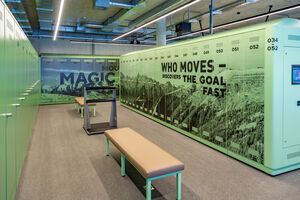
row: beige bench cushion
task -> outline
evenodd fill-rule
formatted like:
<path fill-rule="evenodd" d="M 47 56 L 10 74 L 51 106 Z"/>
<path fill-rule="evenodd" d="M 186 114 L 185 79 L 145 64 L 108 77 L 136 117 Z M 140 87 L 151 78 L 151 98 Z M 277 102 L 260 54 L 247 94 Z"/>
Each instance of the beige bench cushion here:
<path fill-rule="evenodd" d="M 74 98 L 77 103 L 81 106 L 84 106 L 84 97 L 76 97 Z M 92 106 L 96 106 L 96 103 L 90 103 L 87 105 Z"/>
<path fill-rule="evenodd" d="M 108 130 L 104 133 L 109 139 L 125 156 L 138 170 L 146 178 L 151 178 L 175 172 L 180 171 L 184 169 L 184 164 L 171 155 L 136 132 L 129 128 L 120 128 L 118 129 Z"/>

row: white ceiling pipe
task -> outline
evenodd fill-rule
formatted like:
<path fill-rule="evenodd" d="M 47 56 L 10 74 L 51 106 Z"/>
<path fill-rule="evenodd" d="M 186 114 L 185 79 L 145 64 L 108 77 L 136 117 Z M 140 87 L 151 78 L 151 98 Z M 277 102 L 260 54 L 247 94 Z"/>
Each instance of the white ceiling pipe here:
<path fill-rule="evenodd" d="M 121 2 L 115 2 L 111 1 L 109 2 L 110 6 L 114 6 L 126 8 L 132 8 L 137 6 L 141 6 L 142 5 L 134 4 L 129 4 Z"/>

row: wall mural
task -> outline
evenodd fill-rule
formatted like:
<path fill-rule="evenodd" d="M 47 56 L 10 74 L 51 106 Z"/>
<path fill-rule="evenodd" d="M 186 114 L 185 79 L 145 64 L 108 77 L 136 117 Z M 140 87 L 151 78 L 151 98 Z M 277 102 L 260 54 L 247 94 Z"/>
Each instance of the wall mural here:
<path fill-rule="evenodd" d="M 233 152 L 260 164 L 264 163 L 264 59 L 264 30 L 240 34 L 235 36 L 220 37 L 216 39 L 207 41 L 205 39 L 192 42 L 185 42 L 177 45 L 128 54 L 121 57 L 121 70 L 120 74 L 121 90 L 121 103 L 129 108 L 136 110 L 147 116 L 181 132 L 190 134 L 193 138 L 203 141 L 208 141 L 209 145 L 226 153 Z"/>
<path fill-rule="evenodd" d="M 119 58 L 101 57 L 83 57 L 41 56 L 41 68 L 42 90 L 41 104 L 71 103 L 74 102 L 74 97 L 83 96 L 83 87 L 88 86 L 114 86 L 119 87 Z M 99 91 L 89 95 L 98 98 L 104 98 L 112 95 L 104 93 L 104 91 L 100 92 Z"/>

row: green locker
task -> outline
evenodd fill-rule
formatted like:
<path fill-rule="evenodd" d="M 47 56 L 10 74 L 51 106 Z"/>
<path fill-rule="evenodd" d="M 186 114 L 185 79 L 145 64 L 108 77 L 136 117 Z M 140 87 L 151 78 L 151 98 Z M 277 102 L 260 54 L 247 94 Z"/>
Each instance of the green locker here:
<path fill-rule="evenodd" d="M 16 108 L 12 105 L 16 103 L 16 82 L 14 78 L 16 74 L 17 69 L 16 68 L 16 48 L 15 27 L 15 23 L 14 19 L 12 15 L 8 9 L 6 9 L 5 14 L 5 51 L 4 56 L 5 54 L 6 72 L 5 70 L 6 78 L 6 84 L 7 112 L 12 113 L 12 117 L 9 118 L 7 122 L 6 139 L 7 146 L 6 150 L 7 158 L 6 162 L 7 168 L 7 199 L 13 199 L 16 191 L 16 160 L 15 153 L 16 147 L 15 141 L 16 112 Z"/>
<path fill-rule="evenodd" d="M 264 23 L 172 44 L 165 46 L 131 53 L 121 56 L 120 74 L 121 80 L 121 104 L 226 154 L 240 160 L 265 172 L 274 175 L 300 168 L 300 137 L 298 133 L 300 129 L 299 119 L 300 111 L 300 62 L 299 58 L 300 48 L 300 21 L 293 19 L 281 19 Z M 148 104 L 147 110 L 154 110 L 149 113 L 136 107 L 135 102 L 141 101 L 142 92 L 136 92 L 137 88 L 143 87 L 142 79 L 147 79 L 154 83 L 153 87 L 153 105 Z M 127 98 L 134 104 L 126 103 Z M 126 80 L 131 80 L 132 84 L 127 84 Z M 147 92 L 146 96 L 151 96 L 151 92 Z"/>
<path fill-rule="evenodd" d="M 6 199 L 6 147 L 5 149 L 6 143 L 5 133 L 6 127 L 6 117 L 2 115 L 6 113 L 5 99 L 4 98 L 0 98 L 0 149 L 0 199 Z M 4 40 L 4 6 L 2 1 L 0 1 L 0 96 L 3 97 L 5 96 L 5 76 L 4 65 L 5 67 L 4 58 L 4 51 L 5 47 Z"/>
<path fill-rule="evenodd" d="M 40 77 L 40 66 L 37 54 L 8 8 L 2 0 L 0 2 L 0 96 L 3 98 L 0 98 L 0 200 L 14 200 L 23 164 L 35 119 L 40 97 L 40 87 L 39 83 Z"/>
<path fill-rule="evenodd" d="M 20 94 L 22 93 L 23 88 L 23 63 L 23 53 L 22 49 L 24 48 L 23 43 L 22 35 L 23 33 L 22 31 L 18 26 L 16 30 L 17 44 L 17 48 L 16 50 L 18 56 L 16 61 L 17 61 L 16 82 L 16 101 L 15 108 L 16 112 L 15 116 L 16 124 L 20 124 L 21 125 L 15 127 L 16 143 L 16 185 L 18 185 L 18 181 L 20 177 L 23 161 L 23 157 L 22 155 L 24 151 L 23 147 L 23 143 L 24 141 L 22 137 L 24 130 L 22 125 L 23 121 L 24 120 L 20 117 L 25 115 L 24 114 L 24 108 L 22 104 L 24 102 L 22 102 Z"/>

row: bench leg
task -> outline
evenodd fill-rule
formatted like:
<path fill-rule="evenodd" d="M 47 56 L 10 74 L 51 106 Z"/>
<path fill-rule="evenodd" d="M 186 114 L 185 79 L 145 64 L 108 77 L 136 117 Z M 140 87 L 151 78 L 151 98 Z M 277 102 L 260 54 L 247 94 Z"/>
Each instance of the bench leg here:
<path fill-rule="evenodd" d="M 121 153 L 121 174 L 124 178 L 125 174 L 125 155 Z"/>
<path fill-rule="evenodd" d="M 181 172 L 179 172 L 178 174 L 177 172 L 176 179 L 177 183 L 176 185 L 177 191 L 176 189 L 177 193 L 177 200 L 181 200 Z"/>
<path fill-rule="evenodd" d="M 106 136 L 106 155 L 109 156 L 109 140 Z"/>
<path fill-rule="evenodd" d="M 78 103 L 77 105 L 77 109 L 78 113 L 80 112 L 80 108 Z"/>
<path fill-rule="evenodd" d="M 151 180 L 146 180 L 146 200 L 151 200 Z"/>
<path fill-rule="evenodd" d="M 93 112 L 94 118 L 96 115 L 96 109 L 95 111 L 96 106 L 93 106 Z"/>
<path fill-rule="evenodd" d="M 83 119 L 84 112 L 84 108 L 83 107 L 79 108 L 81 109 L 81 116 Z"/>
<path fill-rule="evenodd" d="M 91 112 L 91 106 L 89 106 L 89 112 Z"/>

